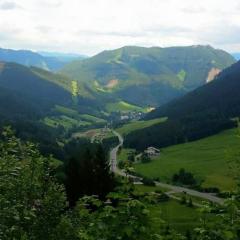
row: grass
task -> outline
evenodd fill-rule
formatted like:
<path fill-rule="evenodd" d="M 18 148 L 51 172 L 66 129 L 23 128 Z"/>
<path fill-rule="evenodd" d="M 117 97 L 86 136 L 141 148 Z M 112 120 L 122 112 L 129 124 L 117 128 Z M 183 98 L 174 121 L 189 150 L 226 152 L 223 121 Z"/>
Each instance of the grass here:
<path fill-rule="evenodd" d="M 209 202 L 205 199 L 203 199 L 199 197 L 189 195 L 185 193 L 174 193 L 170 195 L 180 198 L 181 200 L 183 196 L 184 197 L 185 196 L 187 201 L 191 198 L 193 202 L 199 204 L 203 205 L 204 202 Z"/>
<path fill-rule="evenodd" d="M 62 106 L 56 105 L 55 108 L 56 111 L 61 113 L 69 117 L 79 120 L 95 123 L 105 123 L 106 121 L 106 120 L 96 117 L 92 115 L 86 114 L 79 114 L 77 111 L 70 108 L 67 108 Z"/>
<path fill-rule="evenodd" d="M 81 114 L 80 117 L 82 120 L 91 122 L 96 123 L 106 123 L 106 120 L 90 115 L 86 114 Z"/>
<path fill-rule="evenodd" d="M 128 156 L 130 152 L 134 151 L 134 149 L 123 149 L 125 148 L 121 149 L 121 150 L 118 155 L 117 160 L 119 161 L 123 161 L 128 159 Z"/>
<path fill-rule="evenodd" d="M 162 228 L 167 225 L 171 228 L 179 231 L 183 233 L 184 233 L 188 230 L 191 230 L 199 226 L 200 222 L 200 217 L 199 213 L 196 208 L 192 207 L 188 207 L 179 203 L 178 201 L 172 200 L 168 200 L 170 201 L 160 203 L 158 204 L 149 206 L 150 214 L 150 220 L 151 218 L 152 225 L 156 231 L 160 231 L 164 229 Z M 164 219 L 164 222 L 160 221 Z"/>
<path fill-rule="evenodd" d="M 170 199 L 169 201 L 157 203 L 158 204 L 148 204 L 149 215 L 152 227 L 154 228 L 155 232 L 159 232 L 163 231 L 166 226 L 168 226 L 172 229 L 176 230 L 184 234 L 187 230 L 192 232 L 194 228 L 198 227 L 200 225 L 200 221 L 201 215 L 197 207 L 189 207 L 185 205 L 180 203 L 181 202 L 173 199 Z M 158 186 L 153 186 L 135 185 L 135 190 L 141 192 L 147 193 L 154 192 L 157 190 L 160 190 L 164 192 L 168 191 L 168 189 L 164 189 Z M 216 216 L 213 214 L 208 214 L 207 218 L 210 224 L 216 220 Z M 196 201 L 196 200 L 200 201 L 200 199 L 196 199 L 192 197 L 192 201 Z M 188 200 L 189 196 L 186 196 Z M 179 197 L 181 195 L 176 195 Z"/>
<path fill-rule="evenodd" d="M 123 101 L 119 101 L 119 102 L 112 103 L 108 103 L 106 106 L 107 111 L 110 112 L 128 112 L 135 111 L 142 112 L 146 112 L 149 110 L 146 108 L 144 108 L 134 105 L 128 103 Z"/>
<path fill-rule="evenodd" d="M 75 118 L 79 117 L 79 115 L 77 111 L 70 108 L 65 107 L 58 105 L 56 105 L 54 109 L 56 110 L 54 111 L 56 111 L 63 114 L 67 116 L 73 117 L 77 117 Z"/>
<path fill-rule="evenodd" d="M 133 131 L 149 127 L 155 124 L 157 124 L 163 122 L 167 120 L 167 118 L 157 118 L 159 119 L 155 119 L 146 121 L 134 121 L 124 125 L 116 130 L 118 132 L 122 135 L 126 135 Z"/>
<path fill-rule="evenodd" d="M 187 73 L 182 69 L 177 75 L 180 80 L 183 81 L 185 80 Z"/>
<path fill-rule="evenodd" d="M 223 190 L 230 190 L 234 188 L 235 184 L 232 172 L 229 167 L 229 163 L 235 159 L 237 153 L 239 153 L 240 145 L 240 139 L 237 135 L 236 129 L 231 129 L 210 137 L 189 143 L 177 145 L 162 149 L 161 155 L 156 159 L 153 160 L 149 163 L 142 164 L 140 163 L 135 165 L 135 170 L 144 175 L 150 177 L 158 177 L 162 180 L 169 181 L 174 173 L 178 172 L 180 168 L 184 168 L 188 171 L 192 172 L 198 179 L 204 179 L 202 186 L 207 187 L 217 187 Z"/>
<path fill-rule="evenodd" d="M 63 115 L 62 115 L 58 117 L 48 117 L 44 118 L 43 122 L 47 125 L 51 127 L 57 128 L 55 127 L 61 126 L 65 128 L 65 129 L 69 129 L 73 127 L 74 126 L 86 126 L 90 125 L 90 123 L 85 121 L 80 121 L 70 117 Z"/>
<path fill-rule="evenodd" d="M 170 190 L 169 189 L 158 186 L 153 186 L 139 185 L 135 185 L 135 189 L 136 191 L 146 193 L 158 191 L 166 192 Z"/>

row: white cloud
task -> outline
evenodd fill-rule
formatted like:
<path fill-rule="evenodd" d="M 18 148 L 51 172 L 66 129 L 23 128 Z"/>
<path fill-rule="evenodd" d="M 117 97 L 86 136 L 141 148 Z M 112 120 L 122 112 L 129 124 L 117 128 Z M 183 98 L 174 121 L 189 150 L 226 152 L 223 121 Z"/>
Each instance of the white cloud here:
<path fill-rule="evenodd" d="M 12 48 L 27 48 L 35 50 L 47 50 L 71 52 L 77 52 L 87 54 L 94 54 L 105 49 L 111 49 L 127 45 L 158 46 L 185 45 L 196 44 L 210 44 L 216 47 L 225 49 L 229 51 L 240 51 L 239 33 L 240 25 L 240 15 L 239 0 L 202 0 L 198 2 L 190 0 L 120 0 L 26 0 L 10 1 L 0 0 L 0 8 L 5 5 L 7 11 L 0 11 L 0 46 Z"/>
<path fill-rule="evenodd" d="M 19 8 L 18 4 L 14 3 L 16 2 L 10 1 L 0 1 L 0 10 L 12 10 L 18 8 Z"/>

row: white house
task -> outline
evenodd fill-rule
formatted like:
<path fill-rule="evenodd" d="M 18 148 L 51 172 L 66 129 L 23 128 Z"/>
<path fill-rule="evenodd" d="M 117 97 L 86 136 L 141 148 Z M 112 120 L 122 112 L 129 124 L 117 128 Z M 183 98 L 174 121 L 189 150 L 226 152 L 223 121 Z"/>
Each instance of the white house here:
<path fill-rule="evenodd" d="M 160 149 L 158 149 L 154 147 L 149 147 L 144 151 L 149 157 L 158 156 L 160 155 Z"/>
<path fill-rule="evenodd" d="M 129 116 L 125 115 L 123 115 L 120 117 L 121 121 L 125 120 L 129 120 Z"/>

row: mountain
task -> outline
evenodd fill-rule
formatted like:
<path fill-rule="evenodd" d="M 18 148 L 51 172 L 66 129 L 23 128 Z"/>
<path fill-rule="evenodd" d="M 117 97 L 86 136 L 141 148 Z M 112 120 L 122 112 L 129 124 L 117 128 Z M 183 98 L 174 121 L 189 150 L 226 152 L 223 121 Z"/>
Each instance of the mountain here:
<path fill-rule="evenodd" d="M 153 119 L 163 117 L 168 117 L 167 121 L 163 123 L 155 125 L 145 129 L 133 132 L 126 137 L 126 145 L 129 147 L 134 147 L 142 149 L 149 145 L 153 145 L 161 147 L 194 140 L 215 134 L 222 130 L 236 126 L 236 122 L 233 119 L 240 116 L 240 97 L 239 93 L 240 85 L 240 61 L 239 61 L 219 74 L 214 81 L 193 91 L 178 99 L 174 100 L 167 104 L 159 108 L 147 115 L 145 120 Z"/>
<path fill-rule="evenodd" d="M 35 67 L 27 67 L 19 64 L 13 63 L 0 62 L 0 87 L 5 90 L 1 92 L 1 94 L 10 93 L 22 99 L 30 105 L 34 105 L 34 109 L 41 115 L 47 116 L 55 106 L 59 105 L 68 108 L 74 108 L 80 113 L 97 113 L 101 112 L 96 108 L 104 107 L 92 96 L 90 91 L 80 84 L 79 84 L 67 77 L 58 73 L 51 72 Z M 1 101 L 0 105 L 4 103 Z"/>
<path fill-rule="evenodd" d="M 93 124 L 98 125 L 105 124 L 104 116 L 101 112 L 102 106 L 98 101 L 91 98 L 90 93 L 79 85 L 76 85 L 74 81 L 65 76 L 34 67 L 28 67 L 15 63 L 0 62 L 0 128 L 7 125 L 11 125 L 16 131 L 18 136 L 23 139 L 35 141 L 39 143 L 44 153 L 54 153 L 59 150 L 58 143 L 58 139 L 69 132 L 68 130 L 77 129 L 76 131 Z M 56 154 L 60 158 L 62 157 Z"/>
<path fill-rule="evenodd" d="M 240 60 L 240 53 L 234 53 L 232 54 L 233 56 L 236 60 Z"/>
<path fill-rule="evenodd" d="M 123 101 L 140 106 L 159 106 L 196 88 L 212 80 L 223 69 L 231 65 L 235 62 L 234 58 L 229 54 L 221 50 L 215 49 L 209 46 L 191 46 L 189 47 L 175 47 L 165 48 L 153 47 L 149 48 L 139 47 L 125 47 L 110 51 L 105 51 L 93 57 L 80 61 L 75 61 L 64 66 L 61 72 L 88 86 L 93 92 L 104 95 L 110 95 Z"/>
<path fill-rule="evenodd" d="M 38 53 L 27 50 L 16 50 L 6 49 L 0 48 L 0 61 L 9 62 L 13 62 L 21 64 L 27 66 L 33 66 L 41 68 L 47 70 L 55 71 L 60 69 L 61 68 L 67 63 L 78 58 L 75 55 L 75 57 L 67 55 L 66 56 L 64 55 L 50 54 L 43 56 Z"/>
<path fill-rule="evenodd" d="M 41 108 L 44 112 L 52 107 L 57 104 L 61 104 L 68 105 L 72 102 L 72 97 L 71 92 L 69 92 L 62 87 L 60 85 L 61 80 L 58 75 L 55 75 L 49 72 L 47 76 L 40 75 L 41 70 L 31 67 L 30 68 L 14 63 L 8 63 L 0 62 L 0 87 L 5 89 L 8 91 L 20 96 L 20 95 L 24 97 L 25 101 L 29 100 L 28 103 L 31 104 L 36 104 L 36 107 L 39 111 Z M 52 78 L 52 82 L 48 79 Z M 55 79 L 52 77 L 55 76 Z"/>

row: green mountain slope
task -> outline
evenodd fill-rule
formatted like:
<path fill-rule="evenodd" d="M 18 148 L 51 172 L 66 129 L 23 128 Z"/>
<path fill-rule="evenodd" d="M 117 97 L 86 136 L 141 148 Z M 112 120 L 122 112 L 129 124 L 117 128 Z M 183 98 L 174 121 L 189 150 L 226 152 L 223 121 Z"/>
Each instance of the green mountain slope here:
<path fill-rule="evenodd" d="M 4 88 L 15 93 L 16 94 L 24 96 L 27 100 L 31 99 L 29 102 L 33 104 L 37 104 L 40 111 L 44 106 L 44 111 L 51 110 L 55 105 L 60 105 L 68 107 L 73 107 L 77 109 L 82 113 L 88 113 L 87 109 L 95 108 L 95 104 L 97 107 L 97 101 L 93 99 L 90 92 L 82 85 L 77 83 L 69 78 L 60 74 L 54 73 L 41 69 L 34 67 L 27 67 L 14 63 L 10 63 L 0 62 L 0 87 Z"/>
<path fill-rule="evenodd" d="M 4 88 L 10 92 L 14 93 L 20 96 L 24 96 L 25 101 L 30 100 L 27 102 L 37 105 L 39 110 L 43 110 L 45 111 L 51 108 L 56 104 L 62 104 L 67 105 L 71 104 L 72 100 L 71 93 L 55 83 L 59 80 L 57 74 L 50 82 L 45 76 L 45 78 L 35 73 L 35 69 L 25 67 L 21 65 L 13 63 L 6 63 L 0 62 L 0 87 Z M 50 72 L 48 76 L 52 76 Z"/>
<path fill-rule="evenodd" d="M 142 149 L 149 145 L 155 145 L 161 147 L 194 140 L 214 134 L 224 129 L 231 128 L 237 124 L 232 119 L 240 116 L 240 97 L 239 93 L 240 85 L 240 61 L 225 70 L 212 82 L 193 91 L 186 95 L 163 106 L 146 116 L 146 119 L 151 119 L 163 117 L 168 117 L 168 121 L 161 124 L 158 124 L 146 129 L 133 132 L 127 136 L 126 143 L 127 147 L 134 147 Z"/>
<path fill-rule="evenodd" d="M 85 83 L 91 90 L 99 94 L 115 96 L 124 101 L 141 106 L 151 105 L 156 106 L 161 105 L 178 96 L 180 96 L 187 92 L 212 80 L 217 73 L 235 62 L 234 58 L 229 54 L 223 51 L 214 49 L 209 46 L 193 46 L 189 47 L 180 47 L 162 48 L 154 47 L 150 48 L 136 47 L 125 47 L 111 51 L 105 51 L 91 58 L 86 59 L 82 61 L 74 61 L 66 66 L 60 71 L 81 83 Z"/>
<path fill-rule="evenodd" d="M 66 134 L 68 130 L 96 124 L 106 124 L 100 111 L 102 105 L 96 100 L 91 98 L 88 91 L 73 83 L 76 83 L 67 77 L 40 69 L 33 67 L 27 67 L 14 63 L 0 62 L 0 128 L 6 125 L 10 125 L 17 131 L 17 135 L 24 139 L 36 141 L 44 148 L 44 153 L 55 153 L 55 150 L 58 149 L 57 139 Z"/>

